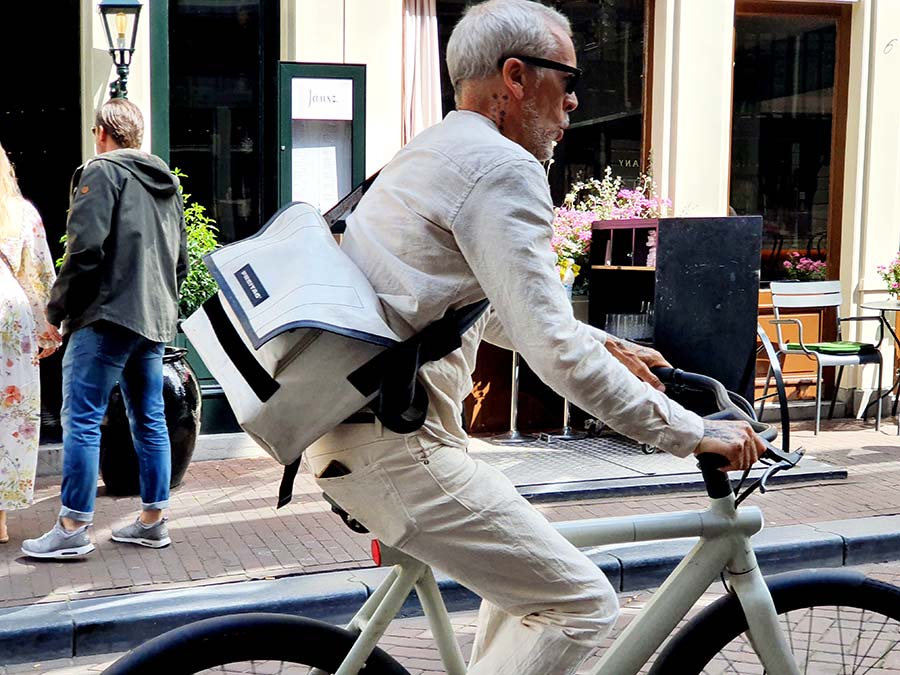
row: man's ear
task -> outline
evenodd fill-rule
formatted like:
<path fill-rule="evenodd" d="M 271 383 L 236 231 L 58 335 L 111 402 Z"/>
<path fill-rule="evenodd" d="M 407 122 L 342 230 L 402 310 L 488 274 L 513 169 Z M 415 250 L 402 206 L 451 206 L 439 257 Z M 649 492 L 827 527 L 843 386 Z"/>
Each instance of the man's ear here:
<path fill-rule="evenodd" d="M 501 71 L 501 75 L 503 82 L 507 89 L 515 99 L 522 100 L 525 95 L 526 73 L 525 65 L 517 59 L 510 58 L 505 61 Z"/>

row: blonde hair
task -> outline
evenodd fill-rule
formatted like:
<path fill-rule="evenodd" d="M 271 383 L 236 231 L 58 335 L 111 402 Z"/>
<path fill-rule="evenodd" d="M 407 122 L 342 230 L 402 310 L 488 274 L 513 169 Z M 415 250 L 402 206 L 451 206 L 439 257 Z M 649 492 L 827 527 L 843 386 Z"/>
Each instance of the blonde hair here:
<path fill-rule="evenodd" d="M 22 197 L 17 181 L 14 168 L 10 161 L 4 148 L 0 144 L 0 237 L 5 238 L 17 234 L 20 226 Z"/>

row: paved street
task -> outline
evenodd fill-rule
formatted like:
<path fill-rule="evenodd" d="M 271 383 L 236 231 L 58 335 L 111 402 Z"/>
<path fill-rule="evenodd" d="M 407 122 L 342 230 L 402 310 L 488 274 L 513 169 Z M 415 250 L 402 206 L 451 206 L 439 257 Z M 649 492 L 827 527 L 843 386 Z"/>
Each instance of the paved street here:
<path fill-rule="evenodd" d="M 383 647 L 409 670 L 412 675 L 442 675 L 443 671 L 429 628 L 424 617 L 395 621 L 382 643 Z M 77 675 L 100 672 L 118 656 L 108 655 L 63 660 L 45 663 L 23 664 L 0 669 L 0 675 L 22 675 L 27 672 L 36 675 Z M 611 643 L 614 638 L 645 605 L 652 594 L 651 590 L 637 593 L 621 594 L 622 616 L 612 636 L 606 641 L 605 646 Z M 452 618 L 457 636 L 467 658 L 471 649 L 476 611 L 454 613 Z M 900 585 L 900 561 L 857 568 L 878 579 Z M 895 648 L 884 664 L 867 671 L 871 675 L 900 675 L 900 647 L 895 641 Z M 823 665 L 837 662 L 833 654 L 828 654 L 822 661 L 811 666 L 808 672 L 815 675 L 828 675 L 842 672 Z M 701 600 L 697 607 L 701 607 L 717 598 L 721 593 L 717 584 Z M 726 670 L 722 672 L 737 672 L 743 675 L 760 672 L 751 666 L 738 665 L 736 671 Z M 283 675 L 306 675 L 308 669 L 284 667 Z M 578 672 L 586 673 L 597 658 L 593 655 Z M 278 673 L 260 666 L 260 670 L 247 672 Z M 227 672 L 241 673 L 246 671 L 236 670 Z"/>
<path fill-rule="evenodd" d="M 110 539 L 110 527 L 133 518 L 139 507 L 139 498 L 99 497 L 93 534 L 98 550 L 83 561 L 41 562 L 25 559 L 18 550 L 23 538 L 40 534 L 52 526 L 59 507 L 59 478 L 39 478 L 35 506 L 10 515 L 10 543 L 0 547 L 0 607 L 267 578 L 371 565 L 368 537 L 351 533 L 332 513 L 307 474 L 298 475 L 294 502 L 281 510 L 274 509 L 281 468 L 268 457 L 193 462 L 182 487 L 173 494 L 170 528 L 174 546 L 158 551 L 114 543 Z M 852 420 L 835 420 L 816 438 L 806 424 L 797 425 L 793 443 L 807 447 L 811 456 L 848 468 L 848 479 L 786 485 L 747 500 L 764 508 L 768 527 L 900 513 L 900 441 L 892 424 L 885 424 L 879 434 L 868 424 Z M 707 499 L 701 492 L 684 492 L 548 503 L 538 505 L 551 521 L 705 508 Z"/>
<path fill-rule="evenodd" d="M 279 511 L 273 509 L 281 468 L 265 456 L 193 462 L 182 488 L 174 494 L 171 514 L 172 547 L 158 551 L 115 544 L 108 539 L 111 526 L 134 516 L 139 499 L 102 497 L 97 502 L 96 552 L 85 561 L 37 562 L 25 559 L 17 552 L 22 536 L 42 532 L 51 525 L 58 509 L 59 478 L 40 478 L 35 507 L 12 516 L 10 544 L 0 548 L 0 605 L 14 606 L 280 577 L 306 573 L 370 566 L 368 537 L 351 533 L 330 511 L 307 475 L 298 476 L 294 503 Z M 783 485 L 747 501 L 762 506 L 769 527 L 900 513 L 900 442 L 891 424 L 877 434 L 871 425 L 850 419 L 831 422 L 817 438 L 803 422 L 794 426 L 794 446 L 804 445 L 812 458 L 847 468 L 849 478 Z M 699 492 L 677 492 L 547 503 L 538 506 L 552 521 L 704 508 L 708 500 Z M 413 673 L 429 674 L 439 672 L 428 631 L 421 618 L 397 622 L 385 644 Z M 96 672 L 113 657 L 89 656 L 71 660 L 0 667 L 0 673 L 51 673 L 55 675 Z M 622 595 L 623 615 L 620 627 L 648 600 L 647 591 Z M 468 651 L 475 613 L 467 612 L 453 616 L 464 645 Z M 888 580 L 900 583 L 900 561 L 868 568 Z M 900 674 L 900 665 L 892 663 L 891 668 L 869 671 L 875 674 Z"/>

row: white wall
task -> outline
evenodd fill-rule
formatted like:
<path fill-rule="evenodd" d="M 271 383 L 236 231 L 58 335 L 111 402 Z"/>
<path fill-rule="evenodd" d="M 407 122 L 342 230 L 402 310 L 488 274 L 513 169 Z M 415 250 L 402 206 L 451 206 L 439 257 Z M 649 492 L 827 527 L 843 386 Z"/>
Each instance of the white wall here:
<path fill-rule="evenodd" d="M 654 175 L 663 196 L 673 200 L 673 214 L 687 216 L 718 216 L 727 214 L 730 164 L 734 0 L 657 0 L 654 19 L 652 115 L 651 147 Z"/>
<path fill-rule="evenodd" d="M 367 83 L 366 112 L 366 173 L 371 174 L 389 161 L 401 146 L 402 0 L 282 0 L 282 60 L 321 63 L 365 64 Z"/>
<path fill-rule="evenodd" d="M 91 133 L 95 112 L 109 97 L 109 84 L 117 78 L 116 70 L 108 50 L 108 44 L 102 18 L 98 10 L 98 0 L 81 0 L 81 62 L 82 98 L 81 102 L 83 126 L 82 133 L 82 162 L 95 155 L 93 138 Z M 148 152 L 151 146 L 150 45 L 149 33 L 150 17 L 149 3 L 145 2 L 139 20 L 137 42 L 130 69 L 127 87 L 128 99 L 139 107 L 144 117 L 144 132 L 142 148 Z"/>
<path fill-rule="evenodd" d="M 877 275 L 877 265 L 889 263 L 900 247 L 900 86 L 900 3 L 896 0 L 860 0 L 852 9 L 851 49 L 848 120 L 842 225 L 840 274 L 845 300 L 842 315 L 874 314 L 859 307 L 859 303 L 887 300 L 888 296 L 884 283 Z M 894 347 L 888 339 L 884 344 L 885 370 L 883 385 L 889 387 L 893 370 L 891 366 Z M 874 339 L 874 325 L 862 326 L 852 326 L 846 339 Z M 848 384 L 871 389 L 873 375 L 864 374 Z"/>

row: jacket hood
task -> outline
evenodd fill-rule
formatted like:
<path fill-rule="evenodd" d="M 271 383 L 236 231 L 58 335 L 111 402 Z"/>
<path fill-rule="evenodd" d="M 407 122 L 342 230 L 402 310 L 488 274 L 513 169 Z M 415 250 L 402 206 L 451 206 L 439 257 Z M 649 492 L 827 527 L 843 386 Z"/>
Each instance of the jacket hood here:
<path fill-rule="evenodd" d="M 90 161 L 106 161 L 111 162 L 130 172 L 148 191 L 160 197 L 166 197 L 177 191 L 180 182 L 163 160 L 156 156 L 136 149 L 121 149 L 107 152 L 99 155 Z"/>

